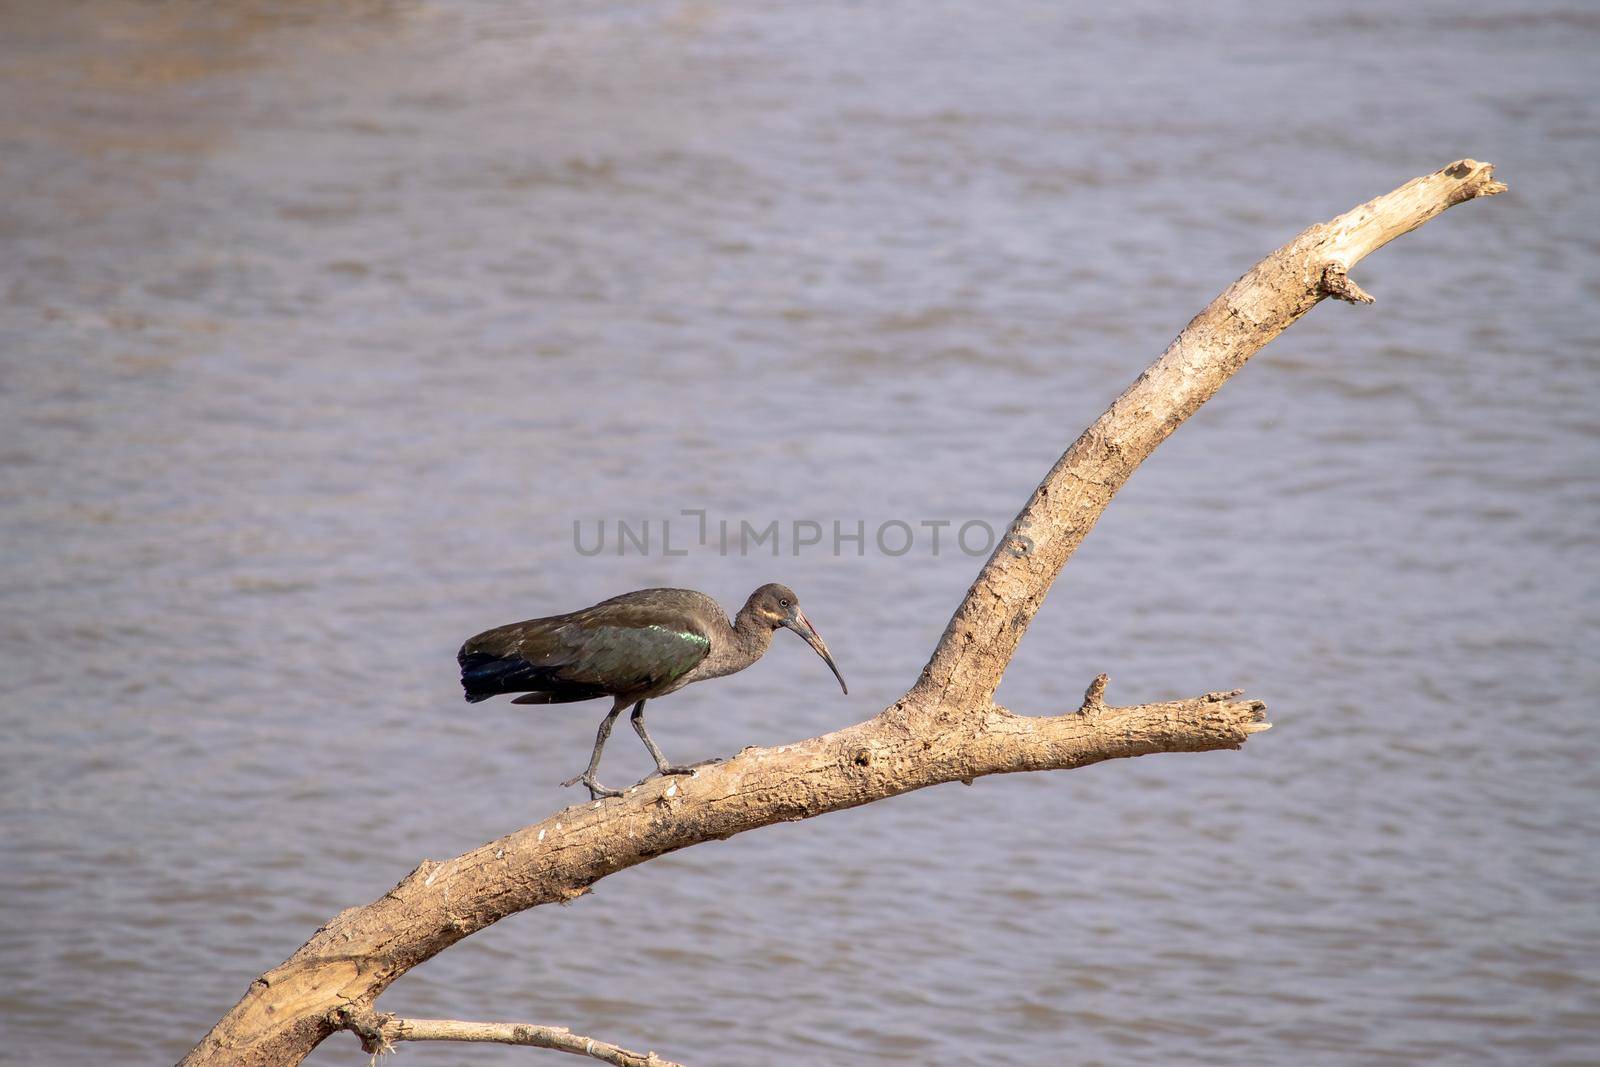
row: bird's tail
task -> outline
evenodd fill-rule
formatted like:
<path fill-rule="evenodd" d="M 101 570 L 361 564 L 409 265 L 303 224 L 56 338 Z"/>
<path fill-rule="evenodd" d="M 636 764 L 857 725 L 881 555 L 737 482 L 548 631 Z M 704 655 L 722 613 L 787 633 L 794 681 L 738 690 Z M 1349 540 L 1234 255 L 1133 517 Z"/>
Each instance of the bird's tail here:
<path fill-rule="evenodd" d="M 458 657 L 465 700 L 470 703 L 480 702 L 498 694 L 522 693 L 513 703 L 530 704 L 552 704 L 587 700 L 608 694 L 605 687 L 590 683 L 577 683 L 561 679 L 555 675 L 556 668 L 534 665 L 517 656 L 501 656 L 479 651 L 463 651 Z"/>
<path fill-rule="evenodd" d="M 518 657 L 502 657 L 484 652 L 463 652 L 459 658 L 465 700 L 470 703 L 479 702 L 499 694 L 525 691 L 538 688 L 544 673 Z"/>

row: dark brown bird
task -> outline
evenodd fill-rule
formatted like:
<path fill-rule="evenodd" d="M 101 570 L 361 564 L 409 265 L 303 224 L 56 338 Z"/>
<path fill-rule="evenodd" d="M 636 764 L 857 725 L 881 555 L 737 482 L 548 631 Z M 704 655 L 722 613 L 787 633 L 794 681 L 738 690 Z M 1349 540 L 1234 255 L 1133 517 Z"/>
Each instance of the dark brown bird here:
<path fill-rule="evenodd" d="M 562 785 L 586 784 L 593 798 L 623 795 L 598 783 L 594 775 L 616 717 L 631 705 L 631 722 L 663 775 L 692 773 L 693 767 L 670 765 L 645 729 L 644 702 L 697 681 L 736 673 L 762 658 L 779 627 L 794 630 L 825 660 L 847 694 L 847 687 L 823 641 L 801 611 L 796 594 L 781 584 L 766 584 L 752 593 L 731 624 L 715 599 L 693 590 L 661 588 L 626 593 L 577 612 L 505 625 L 470 638 L 457 654 L 466 701 L 477 702 L 498 694 L 519 693 L 513 704 L 565 703 L 610 696 L 615 702 L 600 726 L 587 770 Z"/>

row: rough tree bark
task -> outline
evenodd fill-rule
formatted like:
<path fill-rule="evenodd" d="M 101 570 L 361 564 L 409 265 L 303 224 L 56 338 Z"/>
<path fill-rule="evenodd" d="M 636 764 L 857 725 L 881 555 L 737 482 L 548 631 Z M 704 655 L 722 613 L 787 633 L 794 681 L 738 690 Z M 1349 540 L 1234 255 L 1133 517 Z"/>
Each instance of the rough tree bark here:
<path fill-rule="evenodd" d="M 992 699 L 1013 652 L 1060 570 L 1133 470 L 1255 352 L 1326 297 L 1371 302 L 1347 274 L 1363 257 L 1456 204 L 1503 191 L 1489 164 L 1464 159 L 1308 229 L 1255 266 L 1194 318 L 1165 351 L 1064 454 L 1030 498 L 962 601 L 917 682 L 904 696 L 866 722 L 798 743 L 744 752 L 687 778 L 650 779 L 618 798 L 582 803 L 444 863 L 425 861 L 378 901 L 339 913 L 287 960 L 253 982 L 244 996 L 181 1062 L 186 1067 L 217 1064 L 294 1065 L 339 1028 L 354 1030 L 368 1049 L 450 1025 L 503 1032 L 510 1024 L 456 1024 L 393 1019 L 373 1011 L 374 1000 L 400 975 L 470 934 L 524 908 L 574 899 L 606 875 L 671 851 L 786 820 L 798 820 L 867 803 L 935 784 L 1006 772 L 1074 768 L 1109 759 L 1155 753 L 1237 748 L 1264 723 L 1264 705 L 1231 692 L 1128 708 L 1103 703 L 1104 675 L 1092 683 L 1081 708 L 1064 715 L 1031 718 L 996 705 Z"/>

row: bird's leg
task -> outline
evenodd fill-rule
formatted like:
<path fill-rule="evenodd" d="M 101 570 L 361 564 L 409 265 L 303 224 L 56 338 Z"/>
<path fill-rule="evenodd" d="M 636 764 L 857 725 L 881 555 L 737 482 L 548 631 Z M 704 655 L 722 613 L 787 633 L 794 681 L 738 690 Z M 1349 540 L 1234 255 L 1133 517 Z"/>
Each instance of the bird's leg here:
<path fill-rule="evenodd" d="M 645 701 L 641 700 L 634 707 L 631 716 L 631 722 L 656 763 L 658 772 L 663 775 L 678 775 L 693 774 L 694 767 L 673 765 L 668 763 L 658 746 L 647 733 L 644 720 Z"/>
<path fill-rule="evenodd" d="M 595 744 L 589 765 L 583 774 L 563 782 L 562 787 L 568 787 L 581 782 L 589 789 L 592 800 L 602 797 L 619 797 L 623 795 L 622 791 L 606 788 L 598 783 L 594 776 L 601 758 L 603 747 L 609 736 L 614 722 L 626 705 L 618 701 L 602 722 L 598 730 Z"/>

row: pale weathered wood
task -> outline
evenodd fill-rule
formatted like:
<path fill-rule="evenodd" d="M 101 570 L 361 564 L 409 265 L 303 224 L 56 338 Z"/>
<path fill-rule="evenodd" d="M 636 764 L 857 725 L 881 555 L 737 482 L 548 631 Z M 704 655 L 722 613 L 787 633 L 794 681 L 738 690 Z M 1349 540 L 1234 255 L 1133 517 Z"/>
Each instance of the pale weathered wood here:
<path fill-rule="evenodd" d="M 1063 565 L 1089 532 L 1111 498 L 1142 461 L 1256 352 L 1327 296 L 1368 303 L 1372 299 L 1348 279 L 1348 271 L 1365 256 L 1458 203 L 1505 190 L 1493 177 L 1493 166 L 1468 159 L 1415 179 L 1328 222 L 1312 226 L 1255 266 L 1197 315 L 1162 354 L 1073 444 L 1044 479 L 979 574 L 950 623 L 911 696 L 925 706 L 981 708 L 994 693 L 1016 647 Z"/>
<path fill-rule="evenodd" d="M 682 1067 L 651 1052 L 637 1053 L 613 1044 L 573 1033 L 568 1028 L 518 1023 L 473 1022 L 441 1019 L 412 1019 L 371 1012 L 357 1013 L 345 1011 L 340 1017 L 344 1025 L 361 1039 L 364 1051 L 375 1054 L 393 1052 L 395 1043 L 406 1041 L 436 1041 L 493 1043 L 543 1048 L 591 1058 L 620 1067 Z"/>
<path fill-rule="evenodd" d="M 1457 203 L 1503 191 L 1487 165 L 1465 159 L 1306 231 L 1258 264 L 1195 317 L 1171 345 L 1064 454 L 1032 496 L 966 595 L 916 684 L 899 700 L 864 723 L 794 744 L 751 750 L 685 778 L 650 779 L 618 798 L 583 803 L 442 864 L 426 861 L 379 901 L 340 913 L 283 964 L 264 974 L 185 1059 L 183 1064 L 295 1065 L 328 1035 L 371 1012 L 374 1001 L 395 979 L 456 941 L 519 910 L 581 896 L 598 879 L 661 854 L 781 821 L 809 818 L 939 783 L 1009 772 L 1068 768 L 1148 753 L 1236 748 L 1267 725 L 1263 705 L 1232 692 L 1135 707 L 1106 707 L 1104 676 L 1092 683 L 1081 708 L 1065 715 L 1033 717 L 1014 714 L 991 699 L 1020 639 L 1061 568 L 1137 465 L 1256 351 L 1326 296 L 1370 301 L 1347 276 L 1359 259 Z"/>

